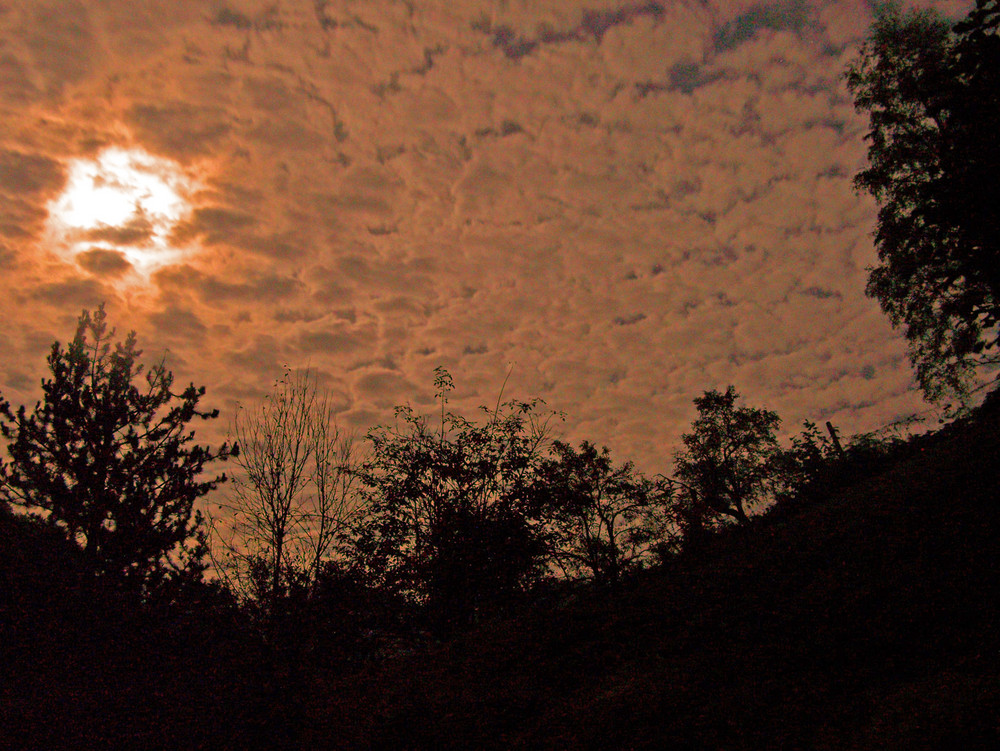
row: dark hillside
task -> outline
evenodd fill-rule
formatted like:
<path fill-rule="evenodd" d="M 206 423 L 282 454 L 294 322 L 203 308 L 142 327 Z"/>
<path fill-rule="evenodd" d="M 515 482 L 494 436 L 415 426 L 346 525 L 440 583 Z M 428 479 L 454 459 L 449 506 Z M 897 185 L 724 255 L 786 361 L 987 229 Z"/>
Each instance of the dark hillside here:
<path fill-rule="evenodd" d="M 718 538 L 703 552 L 641 577 L 615 596 L 587 591 L 501 625 L 488 627 L 448 646 L 398 658 L 358 675 L 316 682 L 305 710 L 304 746 L 355 748 L 943 748 L 1000 748 L 1000 594 L 997 414 L 993 412 L 902 445 L 881 469 L 857 477 L 826 497 L 779 508 L 749 526 Z"/>
<path fill-rule="evenodd" d="M 183 602 L 143 608 L 121 591 L 96 579 L 81 553 L 59 530 L 36 519 L 15 515 L 0 505 L 0 749 L 144 749 L 167 748 L 243 749 L 265 747 L 260 741 L 263 725 L 271 735 L 269 685 L 253 642 L 242 637 L 235 618 L 215 589 L 206 586 Z"/>

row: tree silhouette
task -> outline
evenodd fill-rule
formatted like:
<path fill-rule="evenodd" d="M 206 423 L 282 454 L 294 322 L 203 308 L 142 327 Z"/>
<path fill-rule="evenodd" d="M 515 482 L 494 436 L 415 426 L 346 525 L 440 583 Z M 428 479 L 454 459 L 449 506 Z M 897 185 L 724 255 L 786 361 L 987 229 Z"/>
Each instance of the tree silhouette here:
<path fill-rule="evenodd" d="M 552 556 L 568 575 L 585 575 L 602 584 L 613 584 L 651 552 L 650 545 L 654 542 L 655 526 L 648 523 L 651 517 L 661 510 L 661 501 L 670 492 L 667 484 L 643 478 L 630 461 L 614 467 L 608 447 L 600 449 L 585 440 L 577 451 L 567 443 L 555 441 L 552 446 L 554 457 L 543 462 L 539 474 L 545 505 L 547 522 L 555 531 Z"/>
<path fill-rule="evenodd" d="M 43 398 L 29 415 L 23 405 L 15 413 L 8 402 L 0 399 L 0 431 L 7 441 L 10 460 L 1 467 L 2 494 L 14 505 L 45 515 L 83 549 L 85 559 L 98 575 L 147 592 L 167 582 L 201 577 L 205 547 L 200 513 L 193 511 L 193 502 L 225 480 L 225 475 L 205 480 L 202 472 L 209 462 L 226 459 L 233 451 L 225 444 L 217 451 L 193 443 L 194 433 L 185 431 L 193 418 L 212 419 L 218 414 L 197 409 L 205 390 L 191 385 L 179 395 L 172 392 L 173 378 L 161 362 L 147 370 L 140 364 L 134 331 L 112 349 L 113 330 L 109 332 L 103 305 L 92 314 L 85 311 L 80 317 L 75 337 L 66 349 L 54 342 L 48 361 L 52 376 L 42 381 Z"/>
<path fill-rule="evenodd" d="M 387 591 L 401 593 L 426 606 L 437 626 L 445 630 L 465 626 L 481 611 L 501 606 L 533 580 L 544 567 L 545 546 L 532 502 L 532 489 L 546 439 L 546 422 L 537 416 L 537 403 L 513 401 L 483 409 L 488 419 L 480 425 L 445 410 L 453 382 L 448 372 L 439 367 L 435 381 L 441 412 L 438 426 L 407 407 L 397 407 L 397 425 L 377 428 L 368 433 L 372 453 L 359 472 L 367 489 L 366 514 L 356 531 L 352 555 L 367 571 L 369 581 Z"/>
<path fill-rule="evenodd" d="M 805 419 L 801 433 L 791 437 L 791 445 L 774 458 L 772 478 L 776 496 L 780 499 L 799 497 L 806 489 L 819 485 L 834 468 L 835 463 L 843 459 L 843 448 L 833 442 L 832 437 L 836 432 L 829 435 L 823 433 L 815 423 Z M 832 430 L 832 424 L 827 424 Z"/>
<path fill-rule="evenodd" d="M 775 432 L 781 421 L 776 413 L 763 409 L 735 406 L 740 395 L 730 385 L 724 394 L 712 389 L 693 401 L 700 415 L 693 421 L 690 433 L 682 435 L 683 448 L 675 456 L 675 475 L 682 489 L 679 513 L 683 524 L 692 527 L 688 532 L 696 532 L 706 514 L 727 516 L 739 522 L 747 522 L 746 510 L 766 494 L 773 461 L 780 451 Z"/>
<path fill-rule="evenodd" d="M 997 351 L 1000 317 L 1000 192 L 996 178 L 1000 165 L 1000 49 L 998 0 L 980 0 L 966 19 L 952 27 L 933 11 L 902 13 L 894 2 L 880 5 L 870 36 L 847 73 L 847 84 L 854 96 L 856 108 L 870 114 L 869 166 L 855 177 L 855 187 L 872 195 L 880 205 L 875 240 L 880 263 L 870 270 L 867 292 L 877 299 L 895 326 L 904 326 L 919 383 L 929 399 L 939 400 L 950 394 L 966 401 L 969 381 L 980 365 L 1000 362 Z"/>
<path fill-rule="evenodd" d="M 269 611 L 293 588 L 309 587 L 315 582 L 339 535 L 345 531 L 356 508 L 352 467 L 353 441 L 337 427 L 330 398 L 319 390 L 315 377 L 308 371 L 287 371 L 261 403 L 249 408 L 240 407 L 233 420 L 232 437 L 241 449 L 236 460 L 241 471 L 233 477 L 232 500 L 221 505 L 228 513 L 229 535 L 224 534 L 221 521 L 214 526 L 233 565 L 233 579 L 240 593 L 251 597 Z"/>

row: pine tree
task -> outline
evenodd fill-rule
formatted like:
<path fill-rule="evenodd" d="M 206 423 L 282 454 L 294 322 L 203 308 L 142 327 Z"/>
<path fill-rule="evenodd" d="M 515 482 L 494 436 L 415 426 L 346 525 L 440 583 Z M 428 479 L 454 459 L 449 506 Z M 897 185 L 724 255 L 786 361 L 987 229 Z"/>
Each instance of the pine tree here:
<path fill-rule="evenodd" d="M 236 448 L 223 444 L 217 451 L 193 443 L 194 432 L 186 430 L 190 420 L 217 418 L 218 411 L 200 411 L 198 405 L 206 389 L 189 385 L 181 394 L 172 393 L 173 377 L 162 362 L 147 369 L 140 362 L 134 331 L 112 348 L 113 329 L 109 331 L 103 305 L 93 313 L 82 313 L 73 341 L 66 347 L 54 342 L 48 361 L 51 377 L 42 381 L 43 398 L 30 413 L 22 406 L 16 412 L 0 397 L 0 432 L 7 441 L 10 460 L 0 466 L 0 495 L 14 505 L 41 515 L 64 530 L 68 538 L 79 545 L 95 574 L 147 593 L 163 584 L 202 576 L 206 549 L 200 513 L 193 510 L 193 503 L 226 479 L 224 474 L 208 480 L 202 476 L 206 465 L 234 454 Z"/>

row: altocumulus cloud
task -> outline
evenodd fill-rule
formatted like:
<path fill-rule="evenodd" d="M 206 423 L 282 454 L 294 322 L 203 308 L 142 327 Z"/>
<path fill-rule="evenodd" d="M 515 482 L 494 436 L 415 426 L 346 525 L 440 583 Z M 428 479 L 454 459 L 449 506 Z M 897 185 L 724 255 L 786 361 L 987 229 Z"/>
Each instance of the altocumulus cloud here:
<path fill-rule="evenodd" d="M 312 366 L 336 393 L 345 423 L 388 419 L 395 403 L 427 404 L 433 367 L 449 366 L 459 386 L 453 406 L 460 410 L 491 401 L 513 362 L 508 397 L 540 396 L 567 415 L 563 435 L 606 443 L 650 472 L 665 470 L 678 435 L 693 417 L 692 397 L 732 382 L 753 402 L 777 409 L 791 426 L 805 419 L 833 419 L 845 432 L 872 428 L 920 408 L 899 338 L 863 291 L 866 266 L 872 262 L 873 207 L 853 194 L 849 179 L 864 162 L 864 123 L 854 112 L 840 76 L 871 20 L 861 1 L 747 3 L 581 0 L 483 5 L 475 0 L 278 2 L 174 0 L 116 4 L 66 1 L 20 5 L 0 14 L 0 99 L 6 111 L 0 127 L 0 276 L 5 395 L 29 401 L 51 339 L 69 337 L 78 310 L 106 299 L 120 328 L 136 327 L 146 353 L 168 352 L 181 380 L 203 383 L 224 410 L 265 392 L 284 366 Z M 174 228 L 171 241 L 197 251 L 153 273 L 146 286 L 134 287 L 113 242 L 144 241 L 141 225 L 102 229 L 93 249 L 73 263 L 46 248 L 47 205 L 62 187 L 67 163 L 111 145 L 136 145 L 176 162 L 199 181 L 194 210 Z"/>

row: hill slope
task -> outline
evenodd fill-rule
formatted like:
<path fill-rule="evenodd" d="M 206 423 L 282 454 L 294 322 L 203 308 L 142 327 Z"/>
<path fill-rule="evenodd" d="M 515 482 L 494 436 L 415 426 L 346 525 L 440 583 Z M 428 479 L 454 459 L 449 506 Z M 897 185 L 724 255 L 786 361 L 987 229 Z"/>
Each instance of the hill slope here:
<path fill-rule="evenodd" d="M 887 467 L 809 504 L 787 505 L 717 540 L 709 550 L 666 569 L 648 572 L 615 597 L 595 591 L 481 630 L 453 644 L 395 660 L 356 675 L 316 683 L 301 711 L 303 742 L 306 747 L 375 748 L 883 748 L 1000 747 L 1000 593 L 997 418 L 994 414 L 911 441 Z"/>

